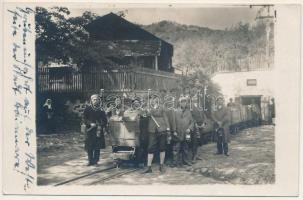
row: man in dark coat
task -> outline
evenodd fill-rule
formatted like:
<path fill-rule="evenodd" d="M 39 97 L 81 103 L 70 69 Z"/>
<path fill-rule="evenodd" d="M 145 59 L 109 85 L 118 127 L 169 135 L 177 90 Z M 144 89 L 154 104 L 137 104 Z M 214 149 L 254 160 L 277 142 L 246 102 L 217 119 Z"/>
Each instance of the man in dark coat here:
<path fill-rule="evenodd" d="M 140 136 L 139 141 L 140 139 L 140 145 L 138 153 L 138 157 L 139 163 L 143 163 L 144 165 L 147 161 L 148 147 L 148 129 L 149 117 L 146 110 L 145 109 L 141 111 L 139 121 Z"/>
<path fill-rule="evenodd" d="M 139 139 L 139 144 L 140 144 L 136 152 L 137 161 L 137 165 L 140 166 L 144 165 L 147 161 L 148 147 L 148 127 L 149 117 L 147 111 L 147 103 L 145 98 L 142 99 L 138 97 L 139 98 L 134 99 L 133 102 L 132 109 L 133 107 L 133 112 L 135 112 L 138 114 L 139 126 L 139 132 L 140 130 Z"/>
<path fill-rule="evenodd" d="M 101 108 L 101 101 L 99 95 L 95 94 L 91 96 L 91 100 L 90 105 L 87 106 L 84 111 L 83 116 L 83 121 L 86 127 L 85 149 L 86 149 L 88 156 L 88 166 L 93 165 L 98 163 L 100 156 L 100 149 L 104 149 L 105 147 L 104 128 L 106 127 L 107 123 L 107 119 L 106 114 Z"/>
<path fill-rule="evenodd" d="M 223 153 L 227 156 L 229 156 L 228 149 L 229 138 L 229 134 L 230 116 L 229 111 L 224 105 L 224 101 L 223 97 L 219 97 L 216 101 L 216 109 L 213 111 L 211 116 L 215 123 L 214 125 L 215 131 L 215 138 L 217 141 L 217 153 L 215 154 L 223 154 Z"/>

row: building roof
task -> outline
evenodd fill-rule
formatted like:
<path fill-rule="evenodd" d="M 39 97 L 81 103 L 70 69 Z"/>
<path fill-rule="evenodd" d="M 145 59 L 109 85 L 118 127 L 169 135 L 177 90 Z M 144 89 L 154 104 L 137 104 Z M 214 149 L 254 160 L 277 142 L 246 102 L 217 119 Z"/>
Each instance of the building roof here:
<path fill-rule="evenodd" d="M 109 13 L 109 14 L 99 17 L 93 21 L 84 28 L 89 32 L 91 37 L 97 40 L 109 40 L 113 41 L 122 40 L 140 40 L 161 41 L 162 45 L 167 47 L 171 51 L 173 51 L 173 46 L 167 42 L 159 38 L 147 31 L 143 29 L 138 25 L 132 23 L 117 15 L 113 13 Z"/>

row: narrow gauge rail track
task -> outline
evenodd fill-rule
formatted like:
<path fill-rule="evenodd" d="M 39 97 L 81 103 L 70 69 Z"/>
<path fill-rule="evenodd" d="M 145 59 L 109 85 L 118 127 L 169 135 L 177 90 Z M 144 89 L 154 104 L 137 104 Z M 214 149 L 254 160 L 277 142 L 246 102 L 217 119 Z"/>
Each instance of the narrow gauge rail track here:
<path fill-rule="evenodd" d="M 124 175 L 127 174 L 140 170 L 141 169 L 135 168 L 128 169 L 126 168 L 118 168 L 115 166 L 111 166 L 109 167 L 92 172 L 64 181 L 54 185 L 54 186 L 71 185 L 73 184 L 78 185 L 93 185 L 102 183 L 108 180 L 110 180 Z"/>

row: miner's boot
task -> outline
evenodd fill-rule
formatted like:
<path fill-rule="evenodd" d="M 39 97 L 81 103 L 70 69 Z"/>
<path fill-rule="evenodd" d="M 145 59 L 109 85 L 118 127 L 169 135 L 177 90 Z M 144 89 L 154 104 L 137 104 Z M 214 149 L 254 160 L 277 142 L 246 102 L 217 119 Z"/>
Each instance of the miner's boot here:
<path fill-rule="evenodd" d="M 162 173 L 162 174 L 166 172 L 166 170 L 163 164 L 161 164 L 159 168 L 160 173 Z"/>
<path fill-rule="evenodd" d="M 144 174 L 148 173 L 152 173 L 152 169 L 151 166 L 148 166 L 146 170 L 143 172 Z"/>

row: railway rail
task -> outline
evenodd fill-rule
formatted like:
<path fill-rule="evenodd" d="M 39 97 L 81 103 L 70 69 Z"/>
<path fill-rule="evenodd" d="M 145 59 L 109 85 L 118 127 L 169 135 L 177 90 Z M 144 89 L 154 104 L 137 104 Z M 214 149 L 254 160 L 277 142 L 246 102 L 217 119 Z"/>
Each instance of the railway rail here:
<path fill-rule="evenodd" d="M 71 185 L 71 184 L 75 185 L 79 184 L 80 185 L 91 185 L 100 184 L 112 179 L 120 177 L 126 174 L 132 173 L 141 169 L 136 168 L 119 168 L 115 165 L 113 165 L 93 172 L 87 173 L 83 175 L 72 178 L 56 184 L 53 186 Z"/>

